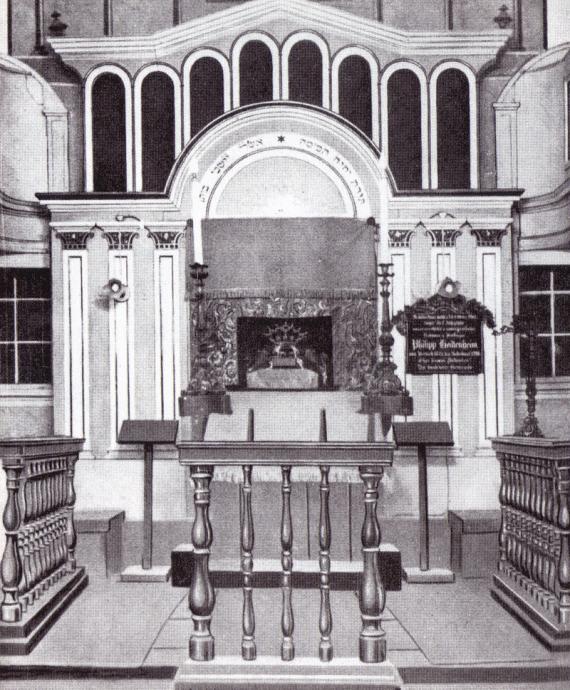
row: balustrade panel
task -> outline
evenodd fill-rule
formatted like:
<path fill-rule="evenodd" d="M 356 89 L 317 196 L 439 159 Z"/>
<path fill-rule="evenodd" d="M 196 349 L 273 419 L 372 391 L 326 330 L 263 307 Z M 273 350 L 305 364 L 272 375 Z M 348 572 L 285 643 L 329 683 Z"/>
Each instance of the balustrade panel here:
<path fill-rule="evenodd" d="M 501 510 L 501 525 L 499 535 L 499 557 L 496 580 L 505 586 L 515 600 L 547 619 L 552 629 L 570 635 L 570 454 L 563 444 L 545 440 L 498 439 L 494 442 L 501 470 L 501 485 L 499 495 Z"/>
<path fill-rule="evenodd" d="M 385 589 L 380 576 L 378 563 L 381 539 L 381 532 L 377 514 L 378 490 L 384 467 L 392 464 L 393 445 L 387 442 L 326 442 L 326 425 L 321 419 L 321 440 L 317 442 L 257 442 L 253 440 L 253 416 L 249 414 L 247 441 L 231 443 L 187 440 L 179 441 L 180 462 L 189 467 L 193 485 L 195 512 L 192 530 L 193 560 L 188 602 L 193 622 L 189 648 L 191 661 L 212 661 L 215 657 L 215 641 L 210 629 L 215 606 L 215 595 L 209 569 L 210 548 L 213 538 L 209 516 L 210 488 L 215 465 L 235 467 L 241 469 L 239 539 L 243 604 L 241 626 L 241 657 L 248 662 L 258 658 L 258 648 L 255 636 L 255 617 L 253 601 L 255 529 L 252 508 L 252 476 L 254 466 L 279 467 L 281 476 L 281 516 L 278 539 L 281 547 L 281 585 L 282 605 L 280 614 L 281 660 L 288 663 L 295 659 L 293 576 L 293 524 L 291 504 L 292 475 L 297 467 L 318 466 L 320 473 L 319 553 L 318 558 L 320 606 L 317 624 L 319 633 L 318 657 L 321 662 L 333 662 L 331 587 L 331 562 L 330 553 L 332 541 L 329 476 L 332 467 L 352 467 L 359 470 L 364 486 L 365 515 L 362 530 L 363 569 L 359 595 L 362 626 L 359 637 L 360 660 L 370 664 L 384 662 L 386 658 L 386 635 L 381 626 L 381 620 L 385 605 Z"/>
<path fill-rule="evenodd" d="M 0 620 L 4 622 L 17 622 L 28 609 L 68 572 L 76 570 L 74 554 L 76 539 L 73 517 L 75 494 L 73 483 L 75 464 L 83 442 L 78 439 L 24 439 L 16 441 L 0 441 L 0 452 L 6 477 L 7 499 L 3 515 L 3 523 L 6 539 L 1 568 L 3 599 L 0 609 Z"/>

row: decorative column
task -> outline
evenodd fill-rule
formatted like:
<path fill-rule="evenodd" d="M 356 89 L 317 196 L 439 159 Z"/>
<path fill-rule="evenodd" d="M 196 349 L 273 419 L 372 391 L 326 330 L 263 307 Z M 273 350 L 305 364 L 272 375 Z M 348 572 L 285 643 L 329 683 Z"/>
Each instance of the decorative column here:
<path fill-rule="evenodd" d="M 5 463 L 7 497 L 3 515 L 3 525 L 5 532 L 5 545 L 1 563 L 1 569 L 3 596 L 3 601 L 0 608 L 0 619 L 5 622 L 15 623 L 22 619 L 22 605 L 19 599 L 18 589 L 22 572 L 22 565 L 18 545 L 18 536 L 22 519 L 19 503 L 19 494 L 23 465 L 21 461 L 10 466 Z"/>
<path fill-rule="evenodd" d="M 179 297 L 180 292 L 179 267 L 179 243 L 184 231 L 178 228 L 164 230 L 148 229 L 148 236 L 154 241 L 154 287 L 155 341 L 155 369 L 156 415 L 158 419 L 175 419 L 177 400 L 180 393 L 180 320 Z"/>
<path fill-rule="evenodd" d="M 210 630 L 212 614 L 215 604 L 215 593 L 211 581 L 209 567 L 210 549 L 213 537 L 212 528 L 209 517 L 210 493 L 210 486 L 214 468 L 210 466 L 193 466 L 191 470 L 191 476 L 194 486 L 194 500 L 195 514 L 192 533 L 193 556 L 194 560 L 189 595 L 189 606 L 192 616 L 194 629 L 190 639 L 189 648 L 190 658 L 195 661 L 209 661 L 214 659 L 215 649 L 214 638 Z"/>
<path fill-rule="evenodd" d="M 85 449 L 89 449 L 89 403 L 88 399 L 89 383 L 89 331 L 88 264 L 87 241 L 93 237 L 93 231 L 84 227 L 71 228 L 58 226 L 54 236 L 62 242 L 62 305 L 61 320 L 63 324 L 63 370 L 61 374 L 63 381 L 64 434 L 86 439 Z"/>
<path fill-rule="evenodd" d="M 560 544 L 560 552 L 558 557 L 556 583 L 556 590 L 559 606 L 559 622 L 566 627 L 570 624 L 570 466 L 558 464 L 556 468 L 556 483 L 559 496 L 559 506 L 556 521 L 559 532 Z"/>
<path fill-rule="evenodd" d="M 134 301 L 132 287 L 134 276 L 134 265 L 132 248 L 133 242 L 139 233 L 133 229 L 110 230 L 104 229 L 103 235 L 107 241 L 109 250 L 108 260 L 110 280 L 118 280 L 129 290 L 125 298 L 120 301 L 111 300 L 109 306 L 110 391 L 111 395 L 111 446 L 115 447 L 122 422 L 135 417 L 135 399 L 134 332 Z"/>
<path fill-rule="evenodd" d="M 359 659 L 365 663 L 377 663 L 386 660 L 386 634 L 381 625 L 381 618 L 385 605 L 385 590 L 380 577 L 378 563 L 381 540 L 381 531 L 377 516 L 378 486 L 383 474 L 383 469 L 378 467 L 360 467 L 360 475 L 365 487 L 365 512 L 361 535 L 363 559 L 363 570 L 360 587 L 359 598 L 362 626 L 359 639 Z"/>

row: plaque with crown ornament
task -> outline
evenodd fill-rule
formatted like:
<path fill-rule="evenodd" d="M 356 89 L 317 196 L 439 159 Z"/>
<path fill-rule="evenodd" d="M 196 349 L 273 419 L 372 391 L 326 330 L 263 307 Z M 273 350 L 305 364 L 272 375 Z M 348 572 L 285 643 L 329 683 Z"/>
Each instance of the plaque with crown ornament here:
<path fill-rule="evenodd" d="M 483 373 L 484 366 L 482 324 L 490 328 L 495 326 L 493 315 L 484 305 L 473 299 L 469 300 L 459 293 L 459 283 L 447 277 L 441 284 L 436 294 L 426 299 L 421 299 L 394 316 L 394 325 L 406 338 L 406 352 L 407 374 L 419 375 L 447 374 L 468 375 L 477 375 Z"/>
<path fill-rule="evenodd" d="M 333 385 L 332 346 L 332 329 L 331 316 L 321 317 L 278 318 L 256 317 L 239 317 L 237 321 L 238 375 L 240 388 L 280 390 L 314 390 L 331 389 Z"/>

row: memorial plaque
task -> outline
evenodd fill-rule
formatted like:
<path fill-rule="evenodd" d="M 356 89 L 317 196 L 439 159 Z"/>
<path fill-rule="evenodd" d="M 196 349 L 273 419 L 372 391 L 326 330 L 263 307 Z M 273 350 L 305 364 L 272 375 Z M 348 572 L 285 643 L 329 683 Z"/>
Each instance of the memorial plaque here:
<path fill-rule="evenodd" d="M 417 375 L 449 374 L 466 375 L 477 375 L 483 372 L 483 343 L 482 330 L 483 324 L 494 328 L 494 318 L 486 307 L 475 300 L 468 300 L 458 293 L 457 283 L 447 278 L 436 294 L 426 300 L 419 300 L 394 317 L 395 326 L 406 336 L 407 373 Z"/>

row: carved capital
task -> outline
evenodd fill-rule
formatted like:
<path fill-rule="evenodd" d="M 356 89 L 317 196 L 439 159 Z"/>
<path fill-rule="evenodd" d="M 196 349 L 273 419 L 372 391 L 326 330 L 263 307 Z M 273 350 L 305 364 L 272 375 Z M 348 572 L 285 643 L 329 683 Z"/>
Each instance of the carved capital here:
<path fill-rule="evenodd" d="M 500 247 L 502 238 L 507 232 L 507 227 L 503 228 L 485 228 L 471 229 L 471 233 L 476 239 L 478 247 Z"/>
<path fill-rule="evenodd" d="M 412 237 L 416 232 L 416 228 L 409 229 L 391 229 L 388 231 L 389 241 L 389 247 L 394 248 L 408 248 Z"/>
<path fill-rule="evenodd" d="M 88 230 L 60 231 L 56 231 L 55 236 L 62 241 L 63 250 L 85 250 L 87 247 L 87 241 L 94 236 L 92 229 Z"/>
<path fill-rule="evenodd" d="M 138 232 L 130 230 L 111 231 L 103 230 L 103 235 L 107 241 L 109 250 L 128 250 L 132 249 L 132 245 L 135 238 L 139 236 Z"/>
<path fill-rule="evenodd" d="M 154 243 L 155 249 L 178 249 L 180 239 L 183 235 L 183 232 L 176 230 L 150 230 L 149 228 L 147 237 L 151 237 Z"/>
<path fill-rule="evenodd" d="M 462 230 L 461 228 L 425 228 L 425 235 L 429 237 L 433 247 L 455 247 L 457 237 L 461 234 Z"/>

